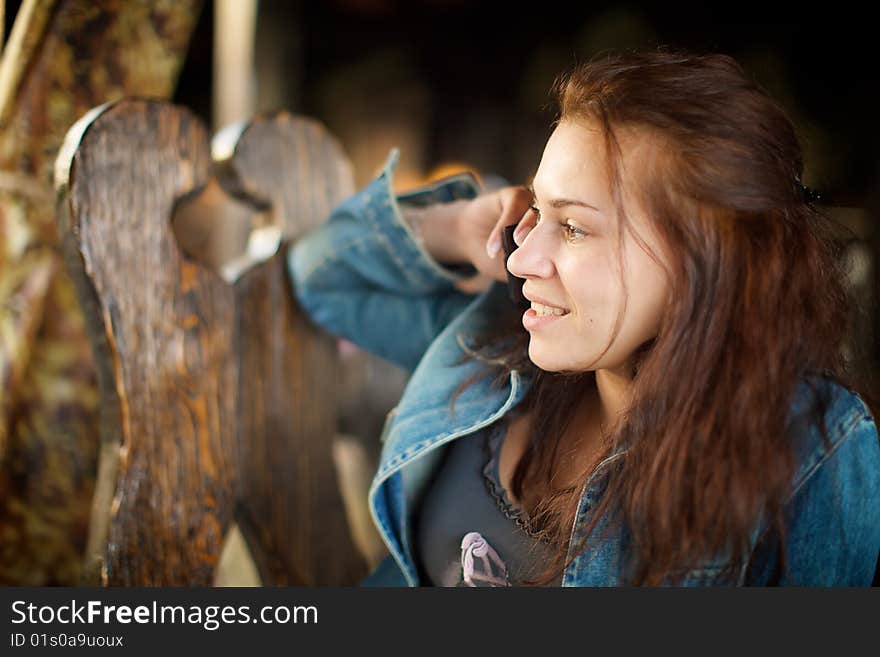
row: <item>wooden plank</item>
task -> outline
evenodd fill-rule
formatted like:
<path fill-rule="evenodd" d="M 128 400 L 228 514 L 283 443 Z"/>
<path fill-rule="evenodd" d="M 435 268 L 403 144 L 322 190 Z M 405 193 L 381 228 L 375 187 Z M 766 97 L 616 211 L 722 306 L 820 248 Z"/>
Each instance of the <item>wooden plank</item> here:
<path fill-rule="evenodd" d="M 350 537 L 330 452 L 335 428 L 336 351 L 332 338 L 317 331 L 296 308 L 281 249 L 231 282 L 180 254 L 170 226 L 175 200 L 208 186 L 210 160 L 205 130 L 186 110 L 155 102 L 125 101 L 98 113 L 70 137 L 79 146 L 66 167 L 71 173 L 59 212 L 69 262 L 77 277 L 93 336 L 106 420 L 101 433 L 108 464 L 102 462 L 100 511 L 96 499 L 94 547 L 101 545 L 99 518 L 106 517 L 103 580 L 108 585 L 210 585 L 227 530 L 234 518 L 242 529 L 265 584 L 330 585 L 355 584 L 367 571 Z M 328 162 L 333 172 L 345 169 L 335 159 L 307 156 L 338 145 L 323 132 L 327 142 L 292 163 L 282 180 L 298 179 L 301 190 L 315 189 L 314 198 L 301 200 L 320 216 L 334 198 L 321 185 Z M 292 138 L 314 137 L 316 124 L 298 125 L 286 119 Z M 261 137 L 279 149 L 278 126 Z"/>
<path fill-rule="evenodd" d="M 157 4 L 121 0 L 26 0 L 20 9 L 12 36 L 0 62 L 2 120 L 0 124 L 0 328 L 4 329 L 0 341 L 0 434 L 5 435 L 0 472 L 0 535 L 4 547 L 0 559 L 0 585 L 74 585 L 80 581 L 98 458 L 98 395 L 95 368 L 77 296 L 59 256 L 51 169 L 67 129 L 91 107 L 131 94 L 162 98 L 171 96 L 202 1 L 194 0 Z M 7 310 L 14 299 L 22 302 L 17 316 Z M 93 576 L 83 583 L 97 583 Z"/>
<path fill-rule="evenodd" d="M 283 271 L 285 246 L 269 262 L 276 272 L 268 278 L 252 270 L 236 283 L 242 327 L 242 397 L 245 426 L 253 426 L 257 435 L 265 431 L 265 440 L 243 443 L 245 464 L 242 530 L 252 542 L 262 542 L 277 559 L 259 565 L 264 580 L 289 584 L 354 583 L 366 575 L 366 564 L 354 549 L 332 463 L 332 439 L 337 429 L 338 365 L 335 342 L 329 335 L 317 331 L 288 301 L 292 294 Z M 337 140 L 317 121 L 283 112 L 260 116 L 215 138 L 215 153 L 221 160 L 218 166 L 223 186 L 236 197 L 253 199 L 255 205 L 272 209 L 263 214 L 276 224 L 286 244 L 324 220 L 337 205 L 354 192 L 353 168 Z M 275 345 L 289 344 L 285 357 L 267 352 L 262 343 L 269 338 Z M 262 418 L 249 413 L 261 407 L 257 400 L 271 398 L 273 411 Z M 278 516 L 272 491 L 286 495 L 284 515 Z"/>

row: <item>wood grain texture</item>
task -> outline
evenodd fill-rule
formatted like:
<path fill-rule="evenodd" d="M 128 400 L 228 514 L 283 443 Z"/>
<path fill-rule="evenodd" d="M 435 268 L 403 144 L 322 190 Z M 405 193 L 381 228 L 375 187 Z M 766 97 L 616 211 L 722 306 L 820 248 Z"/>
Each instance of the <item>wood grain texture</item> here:
<path fill-rule="evenodd" d="M 231 193 L 263 201 L 275 211 L 285 238 L 292 240 L 324 220 L 333 208 L 354 192 L 354 178 L 352 166 L 339 144 L 318 121 L 283 111 L 254 118 L 242 131 L 235 145 L 232 158 L 221 162 L 218 168 L 222 183 Z"/>
<path fill-rule="evenodd" d="M 102 581 L 108 585 L 210 585 L 228 527 L 235 517 L 244 534 L 266 585 L 354 585 L 367 571 L 351 540 L 332 462 L 331 442 L 335 429 L 336 355 L 332 339 L 313 328 L 296 307 L 286 272 L 282 249 L 229 284 L 215 272 L 183 256 L 172 234 L 170 217 L 176 200 L 208 184 L 211 165 L 205 128 L 186 110 L 162 103 L 129 100 L 107 109 L 90 123 L 72 160 L 68 186 L 62 193 L 58 214 L 69 262 L 77 280 L 95 346 L 102 400 L 102 465 L 95 505 L 93 547 L 102 547 Z M 321 190 L 328 164 L 340 171 L 339 161 L 319 159 L 304 152 L 274 184 L 283 185 L 296 178 L 303 189 Z M 303 129 L 289 118 L 262 136 L 268 151 L 282 134 Z M 321 202 L 305 200 L 319 217 L 333 198 L 321 192 Z M 338 145 L 324 132 L 328 144 L 314 152 L 323 153 Z"/>
<path fill-rule="evenodd" d="M 41 0 L 24 3 L 16 19 L 17 38 L 6 45 L 0 67 L 0 357 L 0 577 L 1 585 L 73 585 L 80 582 L 82 557 L 88 535 L 98 456 L 98 391 L 92 353 L 74 286 L 61 261 L 55 218 L 52 167 L 59 147 L 70 125 L 91 107 L 135 93 L 163 99 L 171 95 L 203 0 L 162 0 L 155 2 L 120 0 Z"/>
<path fill-rule="evenodd" d="M 281 228 L 284 244 L 268 264 L 273 272 L 267 277 L 260 268 L 246 273 L 236 284 L 241 335 L 243 425 L 265 435 L 264 441 L 245 441 L 244 489 L 248 492 L 241 527 L 251 544 L 269 545 L 280 540 L 286 543 L 261 553 L 280 555 L 284 560 L 260 564 L 264 581 L 308 584 L 332 581 L 356 582 L 366 574 L 366 564 L 355 552 L 332 462 L 331 441 L 337 430 L 338 364 L 335 342 L 328 334 L 316 330 L 295 307 L 283 263 L 287 243 L 323 221 L 337 205 L 354 192 L 352 167 L 339 144 L 318 121 L 281 112 L 255 118 L 245 126 L 235 143 L 231 158 L 219 164 L 222 184 L 238 197 L 250 198 L 271 209 L 268 216 Z M 262 344 L 268 336 L 276 346 L 288 344 L 286 352 L 269 353 Z M 285 495 L 281 515 L 273 495 Z M 267 409 L 260 411 L 264 400 L 272 400 Z"/>

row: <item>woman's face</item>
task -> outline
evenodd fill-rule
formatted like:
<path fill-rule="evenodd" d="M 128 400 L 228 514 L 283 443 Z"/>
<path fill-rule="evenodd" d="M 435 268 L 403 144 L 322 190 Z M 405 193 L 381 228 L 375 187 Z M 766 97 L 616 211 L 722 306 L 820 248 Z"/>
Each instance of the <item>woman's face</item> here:
<path fill-rule="evenodd" d="M 656 335 L 667 299 L 668 283 L 664 272 L 629 231 L 623 230 L 622 243 L 618 237 L 617 210 L 613 203 L 606 167 L 604 137 L 595 124 L 561 121 L 547 142 L 533 185 L 537 214 L 531 211 L 525 220 L 532 227 L 506 263 L 511 273 L 524 279 L 523 292 L 533 303 L 523 316 L 523 324 L 530 334 L 529 357 L 542 370 L 583 372 L 604 369 L 628 372 L 634 350 Z M 633 229 L 661 260 L 664 253 L 650 223 L 630 194 L 638 164 L 650 155 L 645 139 L 632 132 L 617 134 L 622 153 L 621 172 L 625 209 Z M 613 334 L 616 318 L 623 309 L 624 295 L 627 303 L 618 336 L 601 359 L 596 361 Z M 555 307 L 553 315 L 539 304 Z M 620 272 L 619 250 L 622 256 L 624 271 Z M 626 296 L 620 278 L 626 280 Z"/>

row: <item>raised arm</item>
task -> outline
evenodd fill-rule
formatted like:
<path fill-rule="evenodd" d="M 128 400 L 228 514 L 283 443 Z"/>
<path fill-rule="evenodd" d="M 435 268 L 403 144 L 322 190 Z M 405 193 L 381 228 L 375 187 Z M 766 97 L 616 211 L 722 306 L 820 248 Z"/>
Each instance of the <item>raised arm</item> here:
<path fill-rule="evenodd" d="M 371 183 L 337 207 L 325 223 L 299 239 L 289 248 L 287 262 L 295 297 L 314 322 L 335 335 L 346 338 L 367 351 L 393 362 L 408 371 L 412 371 L 429 345 L 445 326 L 475 297 L 458 289 L 455 284 L 477 274 L 477 270 L 459 253 L 457 220 L 463 203 L 476 197 L 480 190 L 473 176 L 464 173 L 400 196 L 392 193 L 392 175 L 400 155 L 394 148 L 380 174 Z M 416 234 L 409 223 L 418 224 Z"/>

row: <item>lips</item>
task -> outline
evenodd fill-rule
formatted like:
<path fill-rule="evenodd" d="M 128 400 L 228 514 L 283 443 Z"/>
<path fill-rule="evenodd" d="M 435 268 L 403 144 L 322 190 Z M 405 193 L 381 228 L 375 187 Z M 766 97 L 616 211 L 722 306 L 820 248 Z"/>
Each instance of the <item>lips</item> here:
<path fill-rule="evenodd" d="M 563 314 L 567 314 L 571 311 L 563 306 L 554 303 L 550 301 L 527 293 L 523 290 L 523 294 L 527 299 L 535 304 L 538 304 L 542 306 L 546 306 L 550 308 L 563 311 Z"/>

